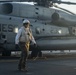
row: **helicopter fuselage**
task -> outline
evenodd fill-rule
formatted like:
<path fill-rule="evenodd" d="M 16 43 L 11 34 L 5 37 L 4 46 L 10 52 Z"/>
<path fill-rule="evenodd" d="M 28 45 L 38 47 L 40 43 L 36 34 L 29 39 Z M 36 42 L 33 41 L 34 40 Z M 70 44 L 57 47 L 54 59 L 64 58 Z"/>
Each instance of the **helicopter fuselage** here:
<path fill-rule="evenodd" d="M 47 50 L 61 50 L 72 49 L 76 49 L 76 26 L 75 28 L 76 22 L 76 15 L 72 14 L 68 12 L 52 8 L 53 7 L 47 8 L 45 7 L 32 5 L 26 4 L 22 2 L 6 2 L 4 3 L 0 3 L 0 36 L 1 34 L 0 38 L 0 42 L 1 48 L 3 48 L 9 50 L 16 50 L 15 47 L 15 37 L 18 30 L 22 25 L 22 23 L 23 19 L 27 19 L 31 22 L 30 26 L 32 30 L 34 36 L 36 40 L 38 48 L 36 49 Z"/>

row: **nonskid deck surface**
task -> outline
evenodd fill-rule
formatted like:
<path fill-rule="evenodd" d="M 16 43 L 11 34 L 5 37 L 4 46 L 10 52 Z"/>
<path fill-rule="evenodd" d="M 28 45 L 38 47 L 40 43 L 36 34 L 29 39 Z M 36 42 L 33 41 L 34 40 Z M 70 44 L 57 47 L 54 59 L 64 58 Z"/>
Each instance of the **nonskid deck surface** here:
<path fill-rule="evenodd" d="M 1 59 L 0 62 L 0 74 L 3 75 L 76 75 L 76 57 L 59 57 L 55 58 L 57 57 L 53 57 L 51 58 L 40 58 L 42 59 L 37 58 L 36 60 L 32 59 L 29 59 L 27 60 L 28 72 L 21 72 L 17 70 L 17 67 L 19 58 L 15 59 Z"/>

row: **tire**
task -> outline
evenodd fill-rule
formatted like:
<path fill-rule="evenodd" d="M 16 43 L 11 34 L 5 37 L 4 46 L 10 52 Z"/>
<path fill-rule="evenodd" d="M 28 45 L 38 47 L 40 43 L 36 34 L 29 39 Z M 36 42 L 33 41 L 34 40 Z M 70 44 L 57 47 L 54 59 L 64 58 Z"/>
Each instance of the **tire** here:
<path fill-rule="evenodd" d="M 11 56 L 11 51 L 6 51 L 8 50 L 4 51 L 6 50 L 2 51 L 2 56 Z"/>

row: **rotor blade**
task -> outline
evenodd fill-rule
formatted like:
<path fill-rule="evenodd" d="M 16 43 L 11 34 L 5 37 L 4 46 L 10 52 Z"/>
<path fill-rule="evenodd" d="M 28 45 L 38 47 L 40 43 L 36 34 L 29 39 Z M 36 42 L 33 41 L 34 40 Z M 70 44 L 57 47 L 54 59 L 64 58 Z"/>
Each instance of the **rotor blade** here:
<path fill-rule="evenodd" d="M 35 0 L 19 0 L 22 2 L 33 2 Z"/>
<path fill-rule="evenodd" d="M 16 1 L 17 2 L 18 1 L 22 1 L 20 0 L 0 0 L 0 2 L 9 2 L 13 1 L 11 2 Z"/>
<path fill-rule="evenodd" d="M 74 15 L 76 15 L 74 13 L 66 9 L 60 7 L 56 5 L 52 5 L 55 7 L 68 12 Z"/>
<path fill-rule="evenodd" d="M 33 2 L 35 0 L 0 0 L 0 2 L 6 2 L 10 1 L 21 2 Z"/>
<path fill-rule="evenodd" d="M 74 2 L 66 2 L 64 1 L 52 0 L 53 4 L 54 3 L 62 4 L 60 3 L 65 4 L 69 4 L 76 5 L 76 3 Z"/>
<path fill-rule="evenodd" d="M 20 2 L 35 2 L 35 0 L 20 0 Z"/>

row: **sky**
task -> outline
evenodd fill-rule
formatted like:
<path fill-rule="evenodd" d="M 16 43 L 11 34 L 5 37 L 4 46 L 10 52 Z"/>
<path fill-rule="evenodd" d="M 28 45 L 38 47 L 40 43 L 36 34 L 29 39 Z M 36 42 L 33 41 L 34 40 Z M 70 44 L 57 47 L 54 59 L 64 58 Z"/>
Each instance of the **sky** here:
<path fill-rule="evenodd" d="M 69 10 L 74 13 L 76 14 L 76 5 L 73 5 L 69 4 L 71 5 L 67 4 L 55 4 L 62 8 Z M 76 2 L 76 0 L 60 0 L 63 1 L 72 2 Z"/>
<path fill-rule="evenodd" d="M 64 4 L 57 4 L 58 6 L 69 10 L 76 14 L 76 5 L 72 5 Z M 76 2 L 76 0 L 61 0 L 63 1 L 74 2 Z"/>

